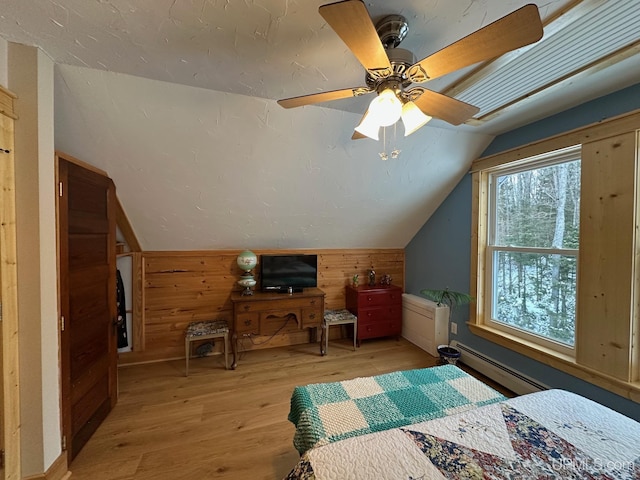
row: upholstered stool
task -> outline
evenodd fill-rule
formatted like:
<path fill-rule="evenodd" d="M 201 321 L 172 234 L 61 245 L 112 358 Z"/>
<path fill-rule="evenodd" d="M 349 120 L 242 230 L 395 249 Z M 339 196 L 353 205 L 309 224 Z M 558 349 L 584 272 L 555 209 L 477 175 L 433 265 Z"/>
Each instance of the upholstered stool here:
<path fill-rule="evenodd" d="M 229 369 L 228 360 L 228 342 L 229 330 L 227 322 L 224 320 L 218 320 L 214 321 L 209 321 L 193 322 L 188 325 L 185 335 L 185 345 L 186 361 L 185 376 L 188 376 L 189 362 L 191 354 L 191 342 L 207 339 L 223 338 L 224 344 L 225 368 Z"/>
<path fill-rule="evenodd" d="M 341 310 L 325 310 L 322 328 L 321 351 L 322 355 L 326 354 L 328 350 L 329 327 L 336 325 L 353 324 L 353 332 L 354 352 L 356 348 L 357 336 L 357 316 L 345 309 Z"/>

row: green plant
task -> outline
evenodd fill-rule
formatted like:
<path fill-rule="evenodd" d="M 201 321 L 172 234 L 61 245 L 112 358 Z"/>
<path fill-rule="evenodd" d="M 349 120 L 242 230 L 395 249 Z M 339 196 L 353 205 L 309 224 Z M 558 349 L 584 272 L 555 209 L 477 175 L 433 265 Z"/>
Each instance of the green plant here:
<path fill-rule="evenodd" d="M 420 293 L 430 300 L 436 302 L 438 306 L 445 304 L 449 306 L 450 310 L 450 314 L 456 306 L 468 304 L 476 300 L 474 297 L 468 294 L 459 292 L 452 291 L 447 288 L 443 290 L 429 289 L 421 289 Z"/>

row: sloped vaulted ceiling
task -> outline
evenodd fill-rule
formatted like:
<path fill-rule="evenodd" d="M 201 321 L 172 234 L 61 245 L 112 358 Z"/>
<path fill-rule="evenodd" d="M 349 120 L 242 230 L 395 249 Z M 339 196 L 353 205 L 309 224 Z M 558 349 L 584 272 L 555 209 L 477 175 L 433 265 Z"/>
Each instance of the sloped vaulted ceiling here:
<path fill-rule="evenodd" d="M 568 85 L 558 94 L 538 94 L 480 125 L 453 127 L 435 120 L 409 137 L 387 128 L 385 142 L 349 139 L 369 100 L 358 98 L 289 110 L 277 106 L 275 99 L 363 84 L 363 69 L 317 12 L 322 0 L 3 0 L 0 15 L 0 35 L 8 41 L 38 46 L 55 60 L 55 147 L 107 171 L 116 183 L 118 195 L 145 250 L 404 247 L 460 179 L 494 135 L 630 84 L 639 69 L 636 50 L 627 53 L 616 75 L 604 75 L 604 67 Z M 402 45 L 422 58 L 528 3 L 520 0 L 444 1 L 430 0 L 366 1 L 374 21 L 385 14 L 401 13 L 409 20 L 409 33 Z M 577 5 L 591 12 L 604 3 L 599 0 L 537 2 L 544 23 L 555 19 L 556 28 L 576 22 L 567 16 Z M 471 67 L 428 83 L 432 90 L 457 92 L 475 78 Z M 398 158 L 382 161 L 378 153 L 401 149 Z"/>
<path fill-rule="evenodd" d="M 404 247 L 489 141 L 491 136 L 440 128 L 430 128 L 408 137 L 387 142 L 402 149 L 398 159 L 380 160 L 380 144 L 372 141 L 351 142 L 351 127 L 358 119 L 359 115 L 320 108 L 285 111 L 272 101 L 161 82 L 84 68 L 60 66 L 56 82 L 56 147 L 97 165 L 109 172 L 116 184 L 119 196 L 144 249 L 275 248 L 321 248 Z"/>

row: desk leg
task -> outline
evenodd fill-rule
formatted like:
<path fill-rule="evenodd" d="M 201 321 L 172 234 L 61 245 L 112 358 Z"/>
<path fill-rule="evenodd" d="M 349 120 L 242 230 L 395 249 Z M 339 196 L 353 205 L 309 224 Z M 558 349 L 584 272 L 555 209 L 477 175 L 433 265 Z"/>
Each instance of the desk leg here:
<path fill-rule="evenodd" d="M 325 344 L 325 337 L 327 334 L 327 326 L 323 324 L 321 328 L 322 328 L 320 346 L 320 350 L 321 356 L 324 356 L 326 353 L 324 346 Z"/>
<path fill-rule="evenodd" d="M 232 335 L 232 342 L 233 362 L 231 366 L 231 370 L 235 370 L 237 366 L 238 352 L 237 339 L 237 334 L 235 330 L 234 331 Z"/>

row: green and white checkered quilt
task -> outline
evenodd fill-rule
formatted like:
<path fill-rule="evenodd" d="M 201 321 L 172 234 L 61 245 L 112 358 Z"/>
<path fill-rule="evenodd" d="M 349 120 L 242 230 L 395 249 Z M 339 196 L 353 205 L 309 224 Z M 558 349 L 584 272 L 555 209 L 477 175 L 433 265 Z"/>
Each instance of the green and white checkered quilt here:
<path fill-rule="evenodd" d="M 296 427 L 294 446 L 301 454 L 313 447 L 323 445 L 347 438 L 390 429 L 436 418 L 504 400 L 504 396 L 468 374 L 454 365 L 446 365 L 431 368 L 402 371 L 332 383 L 312 384 L 295 388 L 291 398 L 291 408 L 288 418 Z"/>

